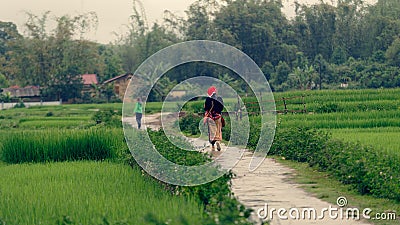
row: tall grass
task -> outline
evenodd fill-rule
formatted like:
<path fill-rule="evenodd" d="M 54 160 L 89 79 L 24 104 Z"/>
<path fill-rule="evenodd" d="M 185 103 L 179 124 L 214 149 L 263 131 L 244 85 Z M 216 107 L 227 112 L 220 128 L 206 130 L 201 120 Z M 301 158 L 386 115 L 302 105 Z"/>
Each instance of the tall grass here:
<path fill-rule="evenodd" d="M 280 126 L 284 127 L 288 127 L 303 126 L 314 128 L 363 128 L 386 127 L 400 127 L 400 111 L 394 110 L 392 111 L 381 111 L 359 112 L 349 112 L 314 114 L 291 114 L 283 115 L 279 116 Z"/>
<path fill-rule="evenodd" d="M 123 135 L 121 130 L 105 129 L 71 130 L 66 130 L 50 129 L 52 130 L 32 131 L 22 131 L 9 133 L 6 138 L 3 138 L 3 142 L 1 146 L 2 160 L 8 163 L 43 162 L 56 161 L 91 160 L 102 160 L 115 157 L 119 149 L 124 148 Z"/>
<path fill-rule="evenodd" d="M 308 112 L 322 113 L 341 112 L 352 112 L 381 111 L 400 110 L 400 89 L 385 89 L 383 90 L 335 90 L 313 91 L 298 91 L 278 93 L 274 93 L 276 108 L 278 110 L 284 110 L 284 103 L 282 99 L 285 97 L 288 111 L 293 110 L 299 111 L 304 109 L 303 101 L 301 96 L 304 96 L 304 101 Z M 244 97 L 243 100 L 248 112 L 259 112 L 259 106 L 255 97 Z M 193 101 L 186 104 L 184 110 L 195 112 L 203 112 L 204 101 Z M 227 111 L 234 111 L 236 108 L 236 99 L 224 99 L 225 106 Z M 272 110 L 272 106 L 269 101 L 265 101 L 260 104 L 265 110 Z"/>
<path fill-rule="evenodd" d="M 77 128 L 83 128 L 88 127 L 94 124 L 95 123 L 87 120 L 86 121 L 74 120 L 56 120 L 52 119 L 54 120 L 41 120 L 43 121 L 36 120 L 32 121 L 20 122 L 18 125 L 19 128 L 26 129 L 42 129 L 57 128 L 61 129 L 62 128 L 68 129 Z"/>
<path fill-rule="evenodd" d="M 312 102 L 309 99 L 305 99 L 306 106 L 306 110 L 309 112 L 321 113 L 342 112 L 355 112 L 378 111 L 385 111 L 396 110 L 400 108 L 400 100 L 382 100 L 360 101 L 352 101 L 354 102 L 342 101 Z M 296 99 L 286 101 L 288 110 L 303 110 L 304 108 L 302 102 Z M 276 102 L 277 110 L 284 110 L 283 101 L 280 100 Z"/>
<path fill-rule="evenodd" d="M 330 130 L 333 137 L 341 140 L 350 141 L 357 141 L 363 144 L 363 145 L 367 145 L 374 146 L 375 149 L 380 150 L 385 154 L 396 155 L 400 156 L 400 128 L 398 127 L 389 128 L 379 128 L 357 129 L 334 129 Z"/>
<path fill-rule="evenodd" d="M 1 194 L 0 203 L 0 224 L 8 224 L 12 225 L 23 224 L 128 224 L 153 224 L 152 220 L 159 221 L 163 224 L 184 224 L 180 221 L 186 221 L 190 224 L 202 224 L 204 214 L 203 209 L 196 200 L 188 197 L 172 195 L 151 179 L 142 175 L 141 171 L 122 164 L 115 164 L 107 162 L 66 162 L 62 163 L 10 165 L 0 167 L 1 180 L 0 185 Z"/>
<path fill-rule="evenodd" d="M 19 120 L 20 123 L 38 121 L 45 121 L 43 120 L 50 121 L 83 121 L 87 122 L 92 117 L 88 116 L 63 116 L 65 117 L 57 116 L 58 117 L 49 116 L 45 117 L 41 116 L 27 116 L 29 117 L 24 117 L 20 119 Z"/>
<path fill-rule="evenodd" d="M 376 101 L 389 100 L 400 100 L 400 88 L 395 89 L 374 89 L 352 90 L 333 90 L 311 91 L 299 91 L 285 92 L 273 93 L 276 100 L 284 97 L 305 96 L 308 102 L 322 102 L 320 103 L 329 102 L 343 102 L 366 101 L 371 101 L 378 100 Z"/>

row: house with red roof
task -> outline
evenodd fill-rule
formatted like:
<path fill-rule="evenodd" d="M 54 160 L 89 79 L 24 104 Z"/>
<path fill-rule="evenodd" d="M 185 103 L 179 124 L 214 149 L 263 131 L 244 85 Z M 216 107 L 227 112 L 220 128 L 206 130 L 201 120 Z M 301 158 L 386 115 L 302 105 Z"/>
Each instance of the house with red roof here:
<path fill-rule="evenodd" d="M 92 86 L 94 83 L 94 85 L 98 85 L 98 81 L 97 76 L 96 74 L 83 74 L 82 77 L 83 82 L 84 86 Z"/>
<path fill-rule="evenodd" d="M 99 84 L 98 79 L 96 74 L 85 74 L 81 75 L 83 81 L 83 85 L 82 94 L 83 96 L 86 92 L 87 93 L 92 97 L 97 94 L 99 93 L 96 93 L 96 86 Z"/>

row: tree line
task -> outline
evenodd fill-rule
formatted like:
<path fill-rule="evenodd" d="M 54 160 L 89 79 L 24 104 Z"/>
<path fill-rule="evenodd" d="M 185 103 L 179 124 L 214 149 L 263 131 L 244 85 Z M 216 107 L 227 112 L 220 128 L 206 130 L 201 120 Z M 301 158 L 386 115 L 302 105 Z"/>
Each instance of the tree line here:
<path fill-rule="evenodd" d="M 105 45 L 89 41 L 84 38 L 85 32 L 96 27 L 97 19 L 94 12 L 73 17 L 69 16 L 56 17 L 57 28 L 49 32 L 45 29 L 48 22 L 48 13 L 41 16 L 29 14 L 26 24 L 27 36 L 19 34 L 14 23 L 0 21 L 0 85 L 5 86 L 10 84 L 37 85 L 45 88 L 47 95 L 68 98 L 79 96 L 80 82 L 78 75 L 84 73 L 97 73 L 101 82 L 124 72 L 133 72 L 148 57 L 164 47 L 187 40 L 214 40 L 229 44 L 248 54 L 259 66 L 275 91 L 339 88 L 342 83 L 352 88 L 391 88 L 400 86 L 400 0 L 378 0 L 376 4 L 370 5 L 361 0 L 338 0 L 333 4 L 322 1 L 313 5 L 295 3 L 295 16 L 289 19 L 282 12 L 283 5 L 281 0 L 199 0 L 190 5 L 184 17 L 179 17 L 168 11 L 164 12 L 164 21 L 149 26 L 136 0 L 133 5 L 128 32 L 117 35 L 115 42 Z M 233 72 L 215 65 L 199 62 L 182 65 L 168 72 L 163 80 L 162 88 L 157 88 L 151 97 L 157 99 L 163 96 L 168 88 L 183 80 L 194 76 L 203 75 L 217 77 L 237 88 L 239 92 L 247 92 L 247 86 Z"/>

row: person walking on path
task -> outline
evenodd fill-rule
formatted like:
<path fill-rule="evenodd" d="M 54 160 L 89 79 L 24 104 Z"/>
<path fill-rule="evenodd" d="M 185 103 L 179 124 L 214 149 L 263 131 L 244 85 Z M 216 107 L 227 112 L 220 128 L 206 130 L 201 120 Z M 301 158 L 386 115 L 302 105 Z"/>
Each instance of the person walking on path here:
<path fill-rule="evenodd" d="M 142 112 L 142 108 L 143 104 L 141 98 L 139 98 L 141 97 L 137 98 L 137 101 L 135 105 L 134 112 L 136 116 L 136 118 L 138 129 L 141 129 Z"/>
<path fill-rule="evenodd" d="M 222 111 L 224 106 L 222 97 L 218 96 L 216 87 L 212 86 L 208 89 L 207 94 L 208 96 L 205 101 L 204 108 L 205 111 L 204 122 L 208 127 L 209 141 L 212 146 L 212 151 L 215 151 L 215 143 L 219 152 L 221 149 L 222 131 L 223 124 Z"/>

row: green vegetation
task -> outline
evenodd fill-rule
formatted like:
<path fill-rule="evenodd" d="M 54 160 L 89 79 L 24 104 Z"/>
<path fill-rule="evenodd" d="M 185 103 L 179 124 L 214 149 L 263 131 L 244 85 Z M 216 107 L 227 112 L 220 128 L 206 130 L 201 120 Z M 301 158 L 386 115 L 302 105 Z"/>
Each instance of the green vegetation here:
<path fill-rule="evenodd" d="M 279 130 L 271 151 L 271 154 L 282 156 L 287 159 L 302 162 L 308 162 L 310 166 L 316 167 L 322 171 L 326 171 L 343 183 L 351 185 L 362 194 L 370 194 L 376 197 L 382 198 L 386 198 L 400 201 L 400 188 L 399 184 L 400 176 L 400 158 L 396 155 L 384 154 L 374 148 L 355 143 L 345 142 L 337 140 L 332 140 L 326 132 L 319 131 L 301 128 L 297 129 L 289 129 Z"/>
<path fill-rule="evenodd" d="M 107 162 L 63 162 L 65 163 L 25 164 L 0 166 L 2 177 L 0 184 L 1 195 L 0 202 L 0 222 L 7 224 L 112 224 L 155 224 L 150 221 L 154 220 L 176 224 L 182 224 L 184 220 L 191 224 L 204 224 L 200 221 L 205 220 L 204 211 L 196 199 L 183 196 L 172 195 L 164 190 L 162 186 L 150 178 L 144 176 L 140 170 L 131 168 L 127 165 L 118 164 Z"/>
<path fill-rule="evenodd" d="M 92 85 L 91 93 L 82 93 L 83 85 L 80 75 L 84 73 L 97 73 L 100 83 L 125 71 L 135 71 L 140 64 L 151 55 L 164 47 L 187 40 L 213 40 L 227 43 L 242 50 L 258 64 L 274 91 L 303 90 L 275 94 L 278 110 L 284 110 L 282 98 L 303 96 L 308 114 L 290 113 L 291 110 L 304 110 L 303 98 L 287 99 L 289 113 L 278 116 L 278 132 L 271 152 L 293 160 L 304 162 L 355 188 L 359 193 L 400 201 L 398 142 L 400 122 L 400 89 L 379 89 L 400 87 L 400 38 L 399 1 L 379 0 L 373 6 L 359 0 L 337 1 L 334 6 L 321 1 L 313 6 L 297 4 L 295 17 L 291 20 L 282 15 L 282 1 L 235 0 L 220 4 L 216 1 L 198 0 L 189 7 L 185 19 L 168 13 L 166 23 L 147 26 L 143 13 L 134 4 L 127 35 L 121 35 L 115 44 L 103 45 L 85 40 L 85 33 L 98 25 L 95 12 L 75 16 L 61 15 L 49 16 L 49 11 L 40 16 L 27 13 L 26 36 L 20 35 L 14 22 L 0 22 L 0 86 L 19 85 L 40 85 L 43 98 L 77 102 L 101 102 L 118 101 L 110 86 Z M 100 162 L 71 162 L 56 163 L 52 161 L 103 160 L 114 162 L 104 166 L 122 166 L 121 162 L 128 162 L 136 173 L 140 171 L 124 147 L 122 133 L 114 133 L 113 128 L 120 127 L 121 103 L 96 105 L 70 105 L 13 109 L 0 112 L 0 152 L 2 160 L 0 167 L 7 180 L 9 170 L 41 170 L 43 166 L 55 167 L 59 165 L 86 165 L 90 167 Z M 222 224 L 243 223 L 248 213 L 230 196 L 228 175 L 215 182 L 196 188 L 181 188 L 164 185 L 163 194 L 180 193 L 192 207 L 204 208 L 192 212 L 211 225 L 217 217 Z M 236 89 L 242 96 L 249 92 L 248 86 L 232 71 L 202 62 L 182 64 L 168 72 L 148 98 L 159 102 L 177 82 L 199 75 L 206 75 L 221 79 Z M 127 214 L 105 215 L 100 207 L 94 209 L 98 219 L 89 222 L 79 215 L 68 215 L 61 211 L 45 214 L 42 210 L 52 210 L 43 205 L 31 209 L 35 212 L 24 210 L 26 199 L 16 197 L 15 203 L 3 203 L 14 207 L 9 212 L 27 212 L 27 216 L 56 214 L 51 220 L 60 224 L 79 223 L 108 223 L 109 218 L 116 223 L 126 219 Z M 195 164 L 204 162 L 204 156 L 196 153 L 183 153 L 168 144 L 161 132 L 151 133 L 165 156 L 180 163 Z M 249 148 L 254 149 L 258 139 L 257 132 L 260 128 L 260 118 L 256 108 L 252 108 Z M 184 131 L 196 136 L 201 116 L 179 121 Z M 173 221 L 192 224 L 175 211 L 181 207 L 165 207 L 174 216 Z M 147 216 L 149 224 L 175 223 L 164 217 Z M 20 223 L 18 215 L 1 215 L 0 223 Z M 15 183 L 1 182 L 0 194 L 3 198 L 3 189 L 16 194 Z M 374 90 L 303 91 L 309 89 L 339 89 L 341 84 L 343 88 L 376 88 Z M 186 108 L 195 113 L 202 112 L 202 102 L 191 102 Z M 161 103 L 147 103 L 146 112 L 160 112 Z M 1 93 L 0 101 L 19 101 L 6 93 Z M 235 100 L 225 99 L 230 111 L 235 108 Z M 361 142 L 349 143 L 330 138 L 330 132 L 337 139 Z M 50 31 L 45 28 L 54 21 L 55 29 Z M 61 204 L 63 198 L 55 196 L 53 202 Z M 45 162 L 49 164 L 9 164 L 22 163 Z M 25 177 L 14 171 L 17 180 Z M 33 191 L 36 183 L 31 181 L 29 185 Z M 223 133 L 226 140 L 230 138 L 230 133 Z M 191 198 L 200 205 L 193 206 Z M 153 84 L 150 76 L 144 79 Z M 243 98 L 248 103 L 255 99 Z M 150 187 L 156 182 L 150 179 Z M 51 182 L 45 179 L 43 186 Z M 146 198 L 138 201 L 148 203 Z M 231 132 L 242 132 L 238 129 Z"/>
<path fill-rule="evenodd" d="M 217 219 L 220 224 L 240 224 L 247 225 L 251 224 L 247 219 L 250 215 L 250 210 L 246 208 L 237 201 L 231 193 L 229 184 L 233 174 L 229 173 L 214 181 L 201 185 L 192 187 L 176 186 L 165 184 L 168 190 L 170 190 L 174 193 L 180 193 L 184 195 L 194 196 L 205 208 L 208 213 L 210 220 L 204 219 L 201 224 L 214 224 Z M 183 165 L 199 165 L 210 160 L 206 155 L 197 152 L 189 152 L 178 148 L 174 145 L 170 143 L 162 130 L 157 131 L 150 131 L 149 133 L 153 143 L 163 156 L 173 162 Z M 129 155 L 128 160 L 129 164 L 135 164 L 130 154 Z M 167 171 L 159 171 L 161 174 Z"/>
<path fill-rule="evenodd" d="M 2 161 L 9 163 L 42 162 L 63 161 L 90 160 L 101 160 L 115 158 L 118 151 L 124 148 L 122 130 L 89 129 L 91 130 L 51 130 L 25 131 L 13 132 L 9 135 L 5 134 L 5 138 L 2 142 Z M 120 136 L 120 139 L 115 138 Z"/>
<path fill-rule="evenodd" d="M 130 18 L 128 32 L 118 35 L 118 40 L 109 44 L 101 44 L 85 39 L 85 35 L 98 25 L 97 16 L 94 12 L 77 15 L 55 15 L 48 12 L 41 15 L 33 15 L 27 12 L 27 20 L 24 28 L 19 28 L 12 22 L 0 22 L 0 30 L 4 30 L 0 38 L 0 61 L 3 65 L 0 69 L 0 86 L 21 85 L 19 86 L 37 85 L 43 88 L 42 97 L 49 99 L 60 99 L 78 102 L 102 102 L 117 101 L 112 85 L 93 85 L 91 93 L 82 93 L 83 85 L 79 76 L 84 73 L 97 74 L 100 83 L 118 75 L 128 72 L 134 72 L 149 56 L 166 47 L 189 40 L 211 40 L 229 44 L 240 49 L 254 60 L 270 82 L 273 90 L 279 91 L 316 89 L 363 88 L 391 88 L 400 87 L 399 53 L 400 49 L 399 24 L 400 3 L 396 1 L 381 0 L 371 1 L 348 0 L 344 1 L 319 1 L 312 5 L 297 3 L 294 17 L 288 18 L 283 12 L 284 1 L 235 0 L 222 3 L 218 1 L 197 0 L 190 5 L 182 18 L 166 10 L 166 20 L 149 27 L 138 0 L 131 6 L 132 12 L 125 18 Z M 221 79 L 243 94 L 250 91 L 244 82 L 238 78 L 236 74 L 222 67 L 202 62 L 184 64 L 172 69 L 158 82 L 148 99 L 152 101 L 161 101 L 175 84 L 197 75 L 206 75 Z M 9 101 L 12 97 L 1 93 L 0 100 Z M 149 77 L 144 77 L 148 85 L 155 81 Z M 54 30 L 47 29 L 52 24 L 56 25 Z M 23 35 L 18 30 L 27 30 Z"/>
<path fill-rule="evenodd" d="M 321 171 L 325 171 L 332 177 L 345 184 L 349 185 L 362 195 L 367 194 L 377 197 L 400 201 L 400 149 L 398 139 L 400 135 L 400 117 L 399 104 L 400 98 L 399 89 L 387 89 L 382 90 L 354 90 L 276 93 L 275 99 L 290 98 L 297 96 L 305 96 L 306 105 L 308 110 L 316 110 L 305 113 L 290 113 L 278 115 L 278 127 L 275 139 L 269 154 L 281 156 L 287 159 L 302 162 L 306 162 L 311 166 Z M 255 148 L 259 138 L 257 130 L 261 121 L 259 116 L 250 116 L 251 130 L 247 147 L 251 149 Z M 187 124 L 186 119 L 182 119 L 180 124 L 183 131 L 195 134 L 197 130 Z M 251 102 L 255 99 L 245 99 L 245 102 Z M 190 115 L 190 120 L 194 120 L 194 116 Z"/>
<path fill-rule="evenodd" d="M 277 138 L 283 141 L 275 141 L 271 152 L 296 161 L 305 162 L 319 170 L 326 171 L 331 178 L 337 179 L 344 184 L 349 184 L 362 194 L 370 194 L 376 197 L 389 199 L 400 200 L 399 194 L 400 149 L 398 139 L 400 135 L 399 124 L 400 120 L 399 89 L 382 89 L 380 90 L 364 90 L 328 91 L 301 93 L 301 92 L 280 93 L 275 96 L 277 99 L 288 96 L 289 97 L 302 95 L 306 96 L 307 107 L 311 114 L 289 114 L 279 116 L 279 128 L 285 135 L 277 133 Z M 297 126 L 309 128 L 296 131 L 290 128 Z M 322 127 L 324 131 L 318 131 L 308 130 Z M 332 138 L 325 132 L 332 133 Z"/>
<path fill-rule="evenodd" d="M 360 209 L 370 208 L 372 209 L 371 218 L 375 217 L 376 213 L 381 213 L 400 212 L 400 204 L 393 200 L 383 199 L 365 195 L 361 195 L 355 190 L 340 182 L 329 173 L 316 170 L 314 167 L 310 167 L 308 163 L 301 163 L 289 160 L 284 160 L 280 157 L 273 157 L 279 162 L 296 170 L 296 172 L 293 178 L 298 183 L 307 191 L 311 193 L 318 198 L 325 200 L 333 205 L 337 205 L 337 198 L 340 196 L 344 196 L 347 198 L 349 206 L 356 207 Z M 373 222 L 373 224 L 384 225 L 397 225 L 399 221 L 391 220 L 374 220 L 369 222 Z"/>
<path fill-rule="evenodd" d="M 66 105 L 54 107 L 38 107 L 4 110 L 0 112 L 0 172 L 4 175 L 0 185 L 2 199 L 0 201 L 0 224 L 162 224 L 168 223 L 177 225 L 196 224 L 215 225 L 217 220 L 224 224 L 251 224 L 246 220 L 251 213 L 233 197 L 228 186 L 233 174 L 228 174 L 210 183 L 195 187 L 180 187 L 162 183 L 147 175 L 136 163 L 126 145 L 121 126 L 121 104 L 106 104 L 104 105 Z M 177 163 L 188 165 L 201 164 L 209 160 L 207 156 L 197 152 L 182 151 L 170 143 L 162 131 L 149 131 L 154 144 L 164 156 Z M 155 103 L 149 107 L 157 108 L 161 104 Z M 141 143 L 140 138 L 134 142 Z"/>
<path fill-rule="evenodd" d="M 377 198 L 376 202 L 385 201 L 381 207 L 375 207 L 376 211 L 383 209 L 397 210 L 396 201 L 400 200 L 399 174 L 400 168 L 399 141 L 399 104 L 399 89 L 365 90 L 295 92 L 277 93 L 275 99 L 304 95 L 308 113 L 290 113 L 278 115 L 278 128 L 275 140 L 270 153 L 284 158 L 307 163 L 312 170 L 319 171 L 344 185 L 355 193 Z M 0 169 L 4 173 L 16 174 L 11 170 L 26 171 L 45 170 L 46 167 L 72 167 L 100 165 L 123 167 L 124 163 L 130 165 L 133 172 L 142 174 L 125 145 L 122 130 L 115 128 L 120 127 L 120 104 L 108 105 L 66 105 L 55 107 L 35 107 L 27 109 L 13 109 L 0 111 L 0 154 L 2 158 Z M 159 184 L 146 175 L 140 177 L 159 187 L 161 195 L 171 196 L 171 204 L 192 204 L 194 217 L 199 219 L 195 222 L 181 216 L 182 212 L 173 212 L 171 217 L 159 217 L 151 211 L 145 218 L 144 224 L 164 223 L 165 219 L 184 223 L 195 224 L 198 220 L 203 224 L 213 224 L 216 217 L 225 224 L 245 224 L 249 211 L 244 208 L 231 196 L 228 183 L 233 174 L 229 174 L 213 182 L 196 187 L 180 187 L 163 184 Z M 201 164 L 208 160 L 207 156 L 194 152 L 181 151 L 169 143 L 162 131 L 150 132 L 150 136 L 162 155 L 175 162 L 187 165 Z M 198 127 L 203 116 L 195 116 L 203 102 L 196 101 L 185 104 L 185 108 L 195 113 L 180 118 L 179 124 L 182 130 L 191 135 L 199 135 Z M 106 221 L 113 223 L 124 221 L 142 223 L 127 213 L 106 213 L 95 207 L 93 213 L 98 214 L 89 223 L 97 224 Z M 57 209 L 59 213 L 51 211 L 54 216 L 45 218 L 51 221 L 71 220 L 75 223 L 86 222 L 86 217 L 74 213 L 65 206 Z M 254 149 L 257 143 L 260 117 L 252 114 L 249 119 L 252 126 L 247 148 Z M 33 212 L 26 209 L 30 219 L 43 213 L 44 209 L 39 206 Z M 20 223 L 9 218 L 17 215 L 0 214 L 0 219 L 10 224 Z M 229 141 L 230 120 L 235 118 L 226 118 L 227 124 L 224 134 L 224 139 Z M 56 125 L 60 121 L 71 124 L 62 128 L 40 125 L 47 123 Z M 155 112 L 161 108 L 161 103 L 149 103 L 149 110 Z M 1 190 L 16 190 L 12 183 L 2 183 Z M 45 164 L 8 164 L 22 162 L 45 162 Z M 21 206 L 16 203 L 6 205 L 14 205 L 13 212 L 18 212 Z M 62 202 L 61 197 L 53 196 L 55 202 Z M 319 172 L 315 172 L 316 179 L 323 175 Z M 36 127 L 42 128 L 34 131 L 29 130 Z M 99 172 L 92 176 L 102 176 Z M 381 107 L 375 105 L 382 101 Z M 250 97 L 244 101 L 253 101 Z M 22 174 L 17 179 L 25 178 Z M 80 160 L 97 160 L 87 162 Z M 58 174 L 63 177 L 61 169 Z M 238 129 L 231 132 L 242 132 Z M 34 186 L 36 182 L 28 182 Z M 51 188 L 53 184 L 46 183 Z"/>
<path fill-rule="evenodd" d="M 365 128 L 388 127 L 400 127 L 400 120 L 398 119 L 400 115 L 400 111 L 394 110 L 392 111 L 387 111 L 379 112 L 381 111 L 361 112 L 346 112 L 348 113 L 341 112 L 337 113 L 317 114 L 303 114 L 287 115 L 279 117 L 279 121 L 282 127 L 286 127 L 303 126 L 315 128 L 328 128 L 332 129 L 345 128 Z"/>
<path fill-rule="evenodd" d="M 385 154 L 395 155 L 396 154 L 400 155 L 400 137 L 399 139 L 400 131 L 400 127 L 384 127 L 382 128 L 377 128 L 355 129 L 341 129 L 331 130 L 332 136 L 337 139 L 348 141 L 352 141 L 352 142 L 356 141 L 368 146 L 374 146 L 377 150 L 381 150 Z"/>

